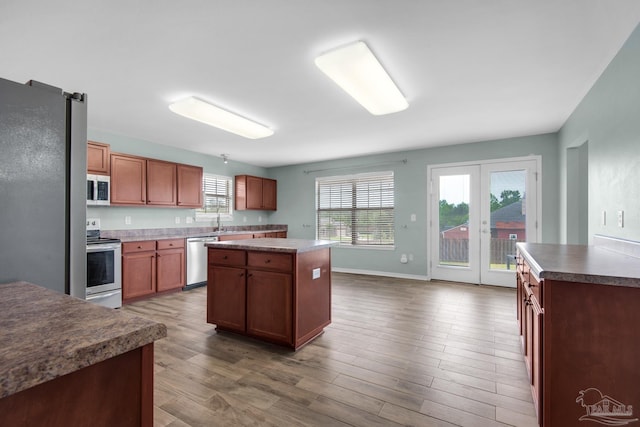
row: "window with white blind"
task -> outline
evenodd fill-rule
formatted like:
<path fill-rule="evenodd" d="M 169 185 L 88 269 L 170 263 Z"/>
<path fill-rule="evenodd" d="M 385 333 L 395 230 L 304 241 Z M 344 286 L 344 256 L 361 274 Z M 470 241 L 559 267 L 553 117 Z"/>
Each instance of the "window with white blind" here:
<path fill-rule="evenodd" d="M 233 203 L 233 196 L 232 192 L 233 186 L 233 181 L 231 177 L 215 175 L 208 173 L 203 173 L 203 208 L 196 210 L 196 220 L 209 220 L 215 218 L 219 215 L 227 220 L 232 216 L 233 210 L 232 201 Z"/>
<path fill-rule="evenodd" d="M 317 238 L 336 241 L 345 246 L 361 246 L 394 247 L 394 176 L 393 171 L 353 175 L 316 178 Z"/>

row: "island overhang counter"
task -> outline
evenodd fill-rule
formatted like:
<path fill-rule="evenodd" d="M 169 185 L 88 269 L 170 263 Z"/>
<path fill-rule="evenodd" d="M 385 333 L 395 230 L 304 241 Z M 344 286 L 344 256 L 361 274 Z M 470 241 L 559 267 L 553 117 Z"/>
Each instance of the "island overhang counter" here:
<path fill-rule="evenodd" d="M 80 425 L 107 426 L 153 426 L 153 342 L 166 336 L 166 328 L 163 324 L 97 305 L 26 282 L 0 284 L 0 425 L 38 425 L 57 426 Z"/>
<path fill-rule="evenodd" d="M 268 238 L 206 243 L 208 251 L 207 300 L 207 322 L 216 325 L 217 330 L 232 332 L 296 349 L 302 346 L 322 333 L 325 327 L 331 323 L 331 248 L 336 242 L 320 240 Z"/>

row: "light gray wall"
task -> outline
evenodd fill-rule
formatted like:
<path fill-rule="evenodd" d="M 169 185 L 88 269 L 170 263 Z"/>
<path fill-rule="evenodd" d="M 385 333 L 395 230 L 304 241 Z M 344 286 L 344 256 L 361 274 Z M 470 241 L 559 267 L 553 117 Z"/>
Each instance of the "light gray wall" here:
<path fill-rule="evenodd" d="M 567 242 L 574 219 L 569 201 L 568 192 L 577 190 L 572 178 L 570 149 L 588 141 L 588 240 L 592 239 L 594 234 L 601 234 L 638 241 L 640 237 L 640 25 L 635 30 L 617 55 L 575 110 L 559 132 L 559 147 L 560 177 L 559 186 L 561 202 L 559 208 L 561 242 Z M 624 211 L 624 228 L 618 228 L 616 214 L 620 210 Z M 607 222 L 602 226 L 602 211 L 606 212 Z"/>
<path fill-rule="evenodd" d="M 110 144 L 112 152 L 117 152 L 204 167 L 204 172 L 233 177 L 239 174 L 249 174 L 259 176 L 268 176 L 267 171 L 263 168 L 229 160 L 228 164 L 224 164 L 221 158 L 171 147 L 105 132 L 89 128 L 87 139 Z M 195 217 L 195 209 L 147 207 L 123 207 L 110 206 L 106 207 L 87 207 L 87 218 L 100 218 L 102 230 L 108 230 L 189 227 L 198 227 L 213 226 L 215 221 L 186 224 L 186 217 Z M 255 225 L 269 222 L 270 213 L 266 211 L 235 211 L 233 221 L 225 221 L 223 225 Z M 125 216 L 130 216 L 132 221 L 130 225 L 125 224 Z M 180 217 L 180 225 L 175 222 L 175 217 Z"/>
<path fill-rule="evenodd" d="M 271 222 L 288 224 L 290 237 L 315 239 L 315 178 L 321 176 L 331 176 L 372 171 L 393 170 L 395 174 L 396 196 L 396 249 L 392 251 L 354 248 L 334 248 L 332 255 L 333 267 L 372 272 L 380 272 L 409 277 L 427 275 L 427 262 L 428 256 L 426 236 L 427 187 L 427 165 L 526 156 L 531 154 L 542 155 L 542 241 L 556 243 L 558 238 L 558 219 L 557 215 L 558 191 L 557 134 L 549 134 L 528 137 L 501 140 L 353 158 L 269 169 L 270 176 L 278 180 L 278 211 L 271 216 Z M 414 254 L 414 261 L 406 264 L 400 264 L 400 254 Z M 416 214 L 417 222 L 410 222 L 410 214 Z M 323 171 L 309 173 L 303 172 L 318 169 Z M 397 162 L 407 158 L 407 164 Z"/>

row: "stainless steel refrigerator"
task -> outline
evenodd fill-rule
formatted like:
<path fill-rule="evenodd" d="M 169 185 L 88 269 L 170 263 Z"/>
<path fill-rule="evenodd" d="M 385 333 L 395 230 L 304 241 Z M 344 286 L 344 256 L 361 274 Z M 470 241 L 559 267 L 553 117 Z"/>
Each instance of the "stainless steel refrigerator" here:
<path fill-rule="evenodd" d="M 0 78 L 0 284 L 23 280 L 84 299 L 86 275 L 86 166 L 87 110 L 86 94 L 68 93 L 58 88 L 33 81 L 23 84 Z"/>

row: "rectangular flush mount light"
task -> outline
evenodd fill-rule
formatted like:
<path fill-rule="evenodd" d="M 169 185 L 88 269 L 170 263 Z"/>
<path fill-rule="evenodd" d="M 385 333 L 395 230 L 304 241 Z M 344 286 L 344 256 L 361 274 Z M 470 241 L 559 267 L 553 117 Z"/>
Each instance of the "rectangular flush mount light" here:
<path fill-rule="evenodd" d="M 169 109 L 175 113 L 183 116 L 218 128 L 250 139 L 257 139 L 271 136 L 274 132 L 270 129 L 262 125 L 235 114 L 194 97 L 189 97 L 169 105 Z"/>
<path fill-rule="evenodd" d="M 359 41 L 354 43 L 331 51 L 316 58 L 315 63 L 322 71 L 373 115 L 383 115 L 405 110 L 408 106 L 408 102 L 365 43 Z"/>

